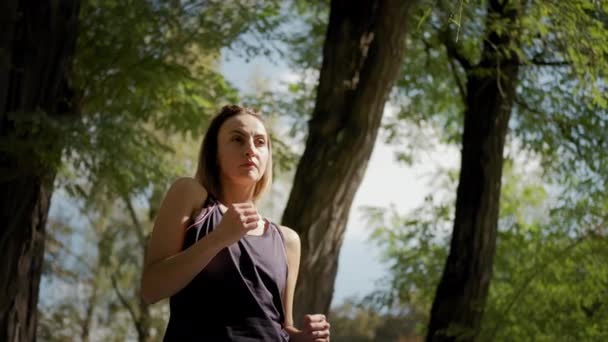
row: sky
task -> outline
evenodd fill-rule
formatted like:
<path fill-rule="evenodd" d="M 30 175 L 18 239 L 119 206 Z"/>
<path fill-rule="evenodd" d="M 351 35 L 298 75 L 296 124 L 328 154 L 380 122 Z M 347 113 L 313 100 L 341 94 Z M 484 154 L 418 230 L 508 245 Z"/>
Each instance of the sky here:
<path fill-rule="evenodd" d="M 416 208 L 430 191 L 428 176 L 438 167 L 457 166 L 460 156 L 457 149 L 444 146 L 437 142 L 431 142 L 435 147 L 423 155 L 412 167 L 396 161 L 395 154 L 397 147 L 385 144 L 380 134 L 376 143 L 363 180 L 356 194 L 352 207 L 339 260 L 339 264 L 332 305 L 338 305 L 347 298 L 354 297 L 361 298 L 374 290 L 379 280 L 388 274 L 388 266 L 381 262 L 381 249 L 368 241 L 370 230 L 374 228 L 367 226 L 361 210 L 364 206 L 388 207 L 393 205 L 399 213 L 406 213 Z M 252 59 L 248 62 L 237 57 L 225 55 L 219 68 L 224 76 L 243 93 L 254 93 L 253 87 L 260 78 L 266 80 L 272 89 L 280 89 L 282 82 L 295 80 L 299 75 L 286 66 L 271 62 L 262 57 Z M 396 111 L 389 103 L 385 108 L 385 117 L 393 115 Z M 279 207 L 285 207 L 282 202 Z"/>

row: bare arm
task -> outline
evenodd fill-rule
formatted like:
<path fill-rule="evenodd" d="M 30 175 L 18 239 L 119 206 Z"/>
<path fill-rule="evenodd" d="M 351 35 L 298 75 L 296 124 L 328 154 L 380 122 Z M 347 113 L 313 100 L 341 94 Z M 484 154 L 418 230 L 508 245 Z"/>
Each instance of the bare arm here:
<path fill-rule="evenodd" d="M 296 283 L 299 271 L 301 247 L 300 244 L 300 239 L 297 233 L 288 227 L 280 226 L 281 231 L 285 241 L 285 247 L 287 256 L 288 268 L 288 273 L 286 287 L 284 293 L 284 306 L 285 318 L 284 327 L 290 334 L 299 332 L 299 330 L 294 327 L 293 314 L 293 303 Z"/>
<path fill-rule="evenodd" d="M 167 192 L 159 210 L 150 239 L 147 250 L 142 279 L 142 296 L 145 302 L 152 303 L 171 296 L 186 286 L 209 262 L 223 247 L 213 233 L 203 238 L 188 249 L 181 251 L 185 233 L 186 226 L 193 211 L 200 207 L 207 194 L 205 190 L 196 180 L 189 178 L 181 178 L 176 181 Z"/>
<path fill-rule="evenodd" d="M 329 341 L 329 333 L 330 326 L 324 315 L 320 314 L 312 315 L 306 315 L 303 323 L 302 330 L 295 327 L 293 317 L 293 304 L 295 289 L 299 271 L 301 252 L 301 243 L 298 234 L 290 228 L 283 226 L 279 226 L 284 237 L 288 264 L 288 271 L 287 282 L 284 294 L 284 307 L 285 317 L 284 328 L 290 336 L 290 341 L 306 341 L 325 342 Z"/>

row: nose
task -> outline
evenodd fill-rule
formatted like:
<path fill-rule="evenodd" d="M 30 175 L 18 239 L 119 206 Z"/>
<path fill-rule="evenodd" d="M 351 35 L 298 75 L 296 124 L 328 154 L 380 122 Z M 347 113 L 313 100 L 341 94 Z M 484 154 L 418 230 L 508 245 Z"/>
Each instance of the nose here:
<path fill-rule="evenodd" d="M 246 144 L 245 151 L 245 156 L 248 158 L 252 158 L 257 155 L 257 149 L 253 140 L 254 139 L 250 139 L 250 141 Z"/>

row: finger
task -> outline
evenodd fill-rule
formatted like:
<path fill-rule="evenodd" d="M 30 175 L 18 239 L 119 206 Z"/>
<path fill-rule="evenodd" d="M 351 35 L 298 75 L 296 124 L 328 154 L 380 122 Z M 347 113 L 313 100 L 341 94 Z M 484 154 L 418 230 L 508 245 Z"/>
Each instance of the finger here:
<path fill-rule="evenodd" d="M 257 228 L 258 226 L 257 221 L 253 222 L 251 222 L 243 225 L 243 227 L 247 230 L 253 230 Z"/>
<path fill-rule="evenodd" d="M 331 335 L 330 334 L 329 330 L 319 330 L 317 331 L 313 331 L 311 332 L 311 336 L 315 338 L 327 338 Z"/>
<path fill-rule="evenodd" d="M 257 213 L 257 212 L 256 208 L 252 207 L 237 207 L 236 210 L 237 211 L 240 213 L 246 211 L 253 211 Z"/>
<path fill-rule="evenodd" d="M 306 315 L 305 318 L 305 322 L 322 322 L 326 320 L 326 319 L 325 315 L 321 314 L 313 314 L 311 315 Z M 306 321 L 307 320 L 309 321 Z"/>
<path fill-rule="evenodd" d="M 252 215 L 245 216 L 245 220 L 243 222 L 244 224 L 248 224 L 254 222 L 258 223 L 261 219 L 260 215 L 256 214 L 252 214 Z"/>
<path fill-rule="evenodd" d="M 237 212 L 242 215 L 249 215 L 258 214 L 258 211 L 254 208 L 240 208 L 242 209 L 238 209 Z"/>
<path fill-rule="evenodd" d="M 259 214 L 255 213 L 248 214 L 244 214 L 241 213 L 238 215 L 238 219 L 244 224 L 252 222 L 256 222 L 261 219 L 260 218 Z"/>
<path fill-rule="evenodd" d="M 308 325 L 310 330 L 316 331 L 329 329 L 329 323 L 325 322 L 326 321 L 322 321 L 320 322 L 312 322 Z"/>
<path fill-rule="evenodd" d="M 233 203 L 232 206 L 237 209 L 242 209 L 255 208 L 252 202 L 243 202 L 241 203 Z"/>

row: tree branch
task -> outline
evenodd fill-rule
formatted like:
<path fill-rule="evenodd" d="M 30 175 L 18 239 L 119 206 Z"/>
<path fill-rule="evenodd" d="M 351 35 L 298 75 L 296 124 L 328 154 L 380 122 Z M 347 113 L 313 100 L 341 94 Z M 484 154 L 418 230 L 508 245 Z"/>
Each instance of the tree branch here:
<path fill-rule="evenodd" d="M 562 61 L 558 60 L 552 61 L 542 60 L 535 57 L 530 61 L 532 65 L 541 66 L 568 66 L 572 64 L 571 62 L 567 61 Z"/>
<path fill-rule="evenodd" d="M 584 234 L 575 239 L 568 245 L 554 253 L 551 258 L 548 259 L 544 262 L 539 263 L 532 273 L 531 273 L 526 277 L 521 285 L 507 305 L 502 317 L 506 317 L 506 316 L 515 304 L 523 295 L 525 291 L 533 281 L 537 277 L 544 273 L 550 265 L 570 255 L 568 254 L 573 251 L 577 246 L 584 242 L 590 237 L 602 237 L 598 233 L 605 222 L 603 222 L 590 229 Z M 502 321 L 497 322 L 492 331 L 490 340 L 494 340 L 499 327 Z"/>
<path fill-rule="evenodd" d="M 465 57 L 461 50 L 451 38 L 449 30 L 445 29 L 444 30 L 440 30 L 438 35 L 439 39 L 445 47 L 449 58 L 457 60 L 462 67 L 467 71 L 472 67 L 471 63 L 468 58 Z"/>
<path fill-rule="evenodd" d="M 506 316 L 514 305 L 522 296 L 524 292 L 536 277 L 542 274 L 552 264 L 568 256 L 570 251 L 571 251 L 577 246 L 584 241 L 584 236 L 578 238 L 561 250 L 555 253 L 552 258 L 543 263 L 538 264 L 532 273 L 528 275 L 514 295 L 506 306 L 502 317 L 506 317 Z M 492 331 L 490 340 L 494 340 L 499 327 L 503 323 L 499 320 L 495 325 Z"/>
<path fill-rule="evenodd" d="M 130 199 L 127 195 L 124 195 L 123 198 L 132 221 L 135 227 L 138 238 L 141 246 L 144 248 L 146 247 L 146 238 L 143 232 L 144 228 L 141 224 L 138 218 L 134 208 Z"/>
<path fill-rule="evenodd" d="M 54 245 L 58 248 L 66 253 L 67 255 L 72 257 L 81 264 L 92 274 L 94 269 L 94 268 L 83 256 L 78 254 L 73 251 L 67 246 L 62 242 L 56 238 L 51 234 L 47 234 L 46 244 Z"/>
<path fill-rule="evenodd" d="M 137 331 L 139 332 L 140 328 L 139 327 L 139 321 L 136 314 L 134 310 L 129 303 L 122 293 L 120 291 L 118 287 L 115 275 L 115 273 L 111 273 L 111 280 L 113 288 L 119 300 L 127 310 L 132 318 L 134 324 Z"/>
<path fill-rule="evenodd" d="M 454 64 L 454 59 L 450 58 L 448 58 L 449 64 L 455 81 L 458 87 L 463 103 L 467 102 L 466 101 L 466 92 L 465 87 L 463 83 L 458 74 L 455 63 Z"/>

